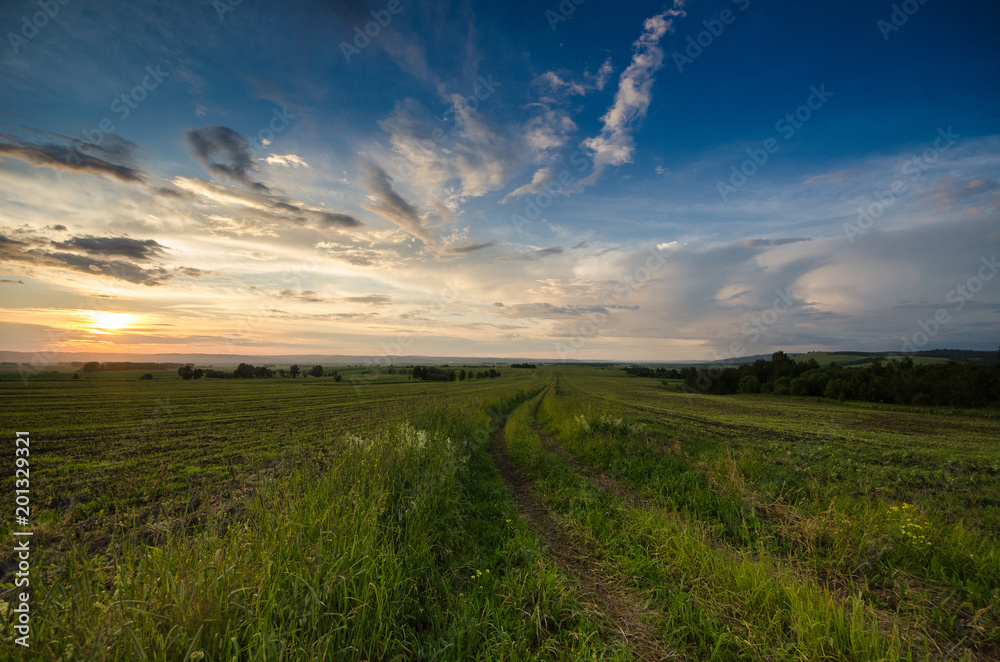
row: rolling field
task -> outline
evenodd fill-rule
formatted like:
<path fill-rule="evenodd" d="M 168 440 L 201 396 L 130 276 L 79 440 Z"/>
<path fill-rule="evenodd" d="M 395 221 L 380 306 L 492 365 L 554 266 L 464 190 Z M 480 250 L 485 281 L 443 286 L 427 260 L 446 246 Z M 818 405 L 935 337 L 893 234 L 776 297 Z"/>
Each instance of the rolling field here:
<path fill-rule="evenodd" d="M 26 652 L 12 641 L 14 552 L 8 514 L 0 531 L 2 658 L 60 660 L 659 660 L 1000 660 L 1000 420 L 994 417 L 884 409 L 789 397 L 688 395 L 611 369 L 560 367 L 504 371 L 501 379 L 438 383 L 384 379 L 356 385 L 331 379 L 182 381 L 163 373 L 154 379 L 0 381 L 0 395 L 10 430 L 31 430 L 32 574 L 32 648 Z M 2 477 L 5 494 L 13 494 L 13 471 Z"/>

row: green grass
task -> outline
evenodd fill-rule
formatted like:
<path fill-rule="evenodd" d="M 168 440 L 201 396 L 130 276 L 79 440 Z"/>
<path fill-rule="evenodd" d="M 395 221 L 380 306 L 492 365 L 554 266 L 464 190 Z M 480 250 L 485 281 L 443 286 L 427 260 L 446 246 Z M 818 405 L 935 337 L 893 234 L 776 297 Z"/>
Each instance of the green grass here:
<path fill-rule="evenodd" d="M 608 370 L 562 367 L 506 372 L 502 379 L 439 383 L 380 380 L 358 385 L 330 378 L 183 381 L 174 377 L 62 380 L 0 381 L 0 400 L 16 428 L 32 432 L 33 648 L 27 652 L 11 643 L 10 613 L 1 606 L 0 658 L 60 660 L 470 659 L 487 660 L 631 659 L 631 652 L 525 523 L 486 449 L 501 424 L 512 460 L 565 532 L 589 555 L 607 587 L 637 597 L 664 646 L 688 660 L 991 660 L 1000 655 L 1000 445 L 1000 422 L 994 418 L 859 407 L 799 398 L 691 396 Z M 601 488 L 584 470 L 551 451 L 555 446 L 617 481 L 620 491 Z M 8 520 L 0 532 L 0 559 L 14 567 Z M 0 601 L 13 600 L 9 582 L 0 592 Z M 4 493 L 12 494 L 12 477 L 3 477 Z"/>

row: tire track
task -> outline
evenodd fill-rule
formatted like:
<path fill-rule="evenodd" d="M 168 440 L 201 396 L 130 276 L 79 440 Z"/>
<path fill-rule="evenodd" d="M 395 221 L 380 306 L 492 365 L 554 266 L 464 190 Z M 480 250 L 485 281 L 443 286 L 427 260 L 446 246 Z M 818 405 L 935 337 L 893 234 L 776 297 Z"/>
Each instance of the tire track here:
<path fill-rule="evenodd" d="M 641 619 L 648 611 L 644 600 L 620 586 L 615 580 L 603 574 L 592 556 L 592 552 L 575 540 L 560 527 L 528 481 L 513 465 L 507 452 L 505 431 L 501 425 L 488 449 L 500 474 L 511 491 L 520 516 L 545 547 L 546 552 L 562 572 L 573 579 L 581 593 L 581 601 L 591 606 L 614 638 L 632 647 L 636 659 L 645 661 L 681 659 L 679 655 L 660 640 L 656 628 Z"/>

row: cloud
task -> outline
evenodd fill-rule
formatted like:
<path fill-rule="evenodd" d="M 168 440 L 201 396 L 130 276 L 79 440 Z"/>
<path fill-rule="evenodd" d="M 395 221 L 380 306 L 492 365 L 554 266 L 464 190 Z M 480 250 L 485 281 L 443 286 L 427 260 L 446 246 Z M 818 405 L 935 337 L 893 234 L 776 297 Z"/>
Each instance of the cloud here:
<path fill-rule="evenodd" d="M 230 128 L 222 126 L 207 126 L 201 129 L 192 129 L 185 132 L 185 139 L 192 152 L 192 156 L 211 174 L 222 178 L 227 181 L 235 181 L 253 190 L 268 192 L 268 187 L 251 179 L 250 174 L 258 169 L 247 141 L 244 136 Z"/>
<path fill-rule="evenodd" d="M 143 267 L 122 259 L 102 259 L 65 250 L 47 250 L 50 245 L 62 247 L 41 237 L 25 235 L 23 241 L 9 239 L 6 235 L 0 235 L 4 240 L 0 242 L 0 260 L 4 261 L 29 263 L 33 267 L 49 267 L 108 277 L 149 286 L 159 285 L 178 277 L 200 277 L 208 272 L 188 267 Z M 126 243 L 110 244 L 111 251 L 131 251 L 141 255 L 143 251 L 155 251 L 159 244 L 151 245 L 143 241 L 131 246 Z M 97 238 L 97 244 L 85 240 L 96 238 L 83 238 L 83 246 L 75 246 L 68 242 L 67 249 L 79 248 L 85 251 L 101 250 L 104 238 Z"/>
<path fill-rule="evenodd" d="M 282 224 L 311 225 L 319 229 L 337 228 L 342 229 L 356 228 L 364 225 L 361 221 L 348 214 L 333 212 L 301 202 L 265 193 L 242 190 L 203 180 L 183 177 L 177 177 L 172 181 L 181 196 L 190 196 L 229 207 L 237 207 L 253 211 L 253 216 Z M 210 217 L 220 229 L 247 230 L 246 234 L 270 234 L 257 219 L 247 219 L 236 221 L 227 215 L 216 214 Z"/>
<path fill-rule="evenodd" d="M 372 194 L 372 201 L 361 205 L 362 207 L 385 218 L 407 232 L 429 244 L 435 244 L 435 239 L 422 225 L 416 208 L 395 191 L 392 185 L 392 178 L 380 167 L 370 162 L 364 164 L 362 168 L 367 175 L 365 185 Z"/>
<path fill-rule="evenodd" d="M 367 294 L 363 296 L 344 297 L 339 300 L 346 303 L 361 304 L 378 306 L 387 305 L 393 302 L 391 296 L 380 294 Z"/>
<path fill-rule="evenodd" d="M 494 306 L 495 313 L 501 316 L 514 319 L 536 318 L 541 319 L 561 319 L 582 317 L 591 314 L 608 314 L 609 308 L 602 305 L 557 305 L 545 302 L 538 303 L 513 304 Z"/>
<path fill-rule="evenodd" d="M 763 246 L 777 246 L 794 243 L 809 241 L 811 241 L 811 238 L 803 238 L 798 238 L 761 239 L 749 239 L 738 242 L 740 246 L 748 248 Z"/>
<path fill-rule="evenodd" d="M 501 199 L 500 203 L 505 204 L 510 200 L 521 196 L 537 194 L 544 192 L 546 190 L 546 186 L 556 179 L 551 167 L 544 167 L 535 172 L 530 183 L 521 186 L 507 194 Z"/>
<path fill-rule="evenodd" d="M 274 165 L 286 167 L 299 167 L 310 168 L 309 164 L 305 162 L 302 158 L 294 154 L 281 155 L 271 154 L 264 160 L 270 165 Z"/>
<path fill-rule="evenodd" d="M 535 78 L 532 84 L 544 88 L 553 93 L 567 97 L 576 96 L 583 96 L 595 90 L 602 92 L 613 71 L 610 57 L 604 61 L 596 74 L 585 71 L 583 75 L 584 82 L 574 81 L 554 71 L 547 71 Z"/>
<path fill-rule="evenodd" d="M 539 260 L 550 256 L 562 254 L 565 250 L 560 247 L 551 247 L 543 249 L 537 249 L 529 253 L 513 256 L 505 256 L 497 259 L 496 262 L 526 262 Z"/>
<path fill-rule="evenodd" d="M 568 142 L 570 133 L 576 130 L 576 125 L 566 112 L 561 110 L 545 110 L 528 121 L 524 127 L 523 134 L 530 148 L 537 154 L 544 158 Z"/>
<path fill-rule="evenodd" d="M 583 187 L 594 183 L 606 167 L 623 165 L 632 161 L 636 147 L 631 130 L 645 117 L 651 101 L 654 75 L 663 65 L 664 53 L 659 44 L 661 39 L 673 26 L 673 17 L 682 15 L 683 0 L 675 0 L 674 8 L 645 20 L 644 32 L 634 44 L 634 53 L 630 66 L 620 75 L 618 89 L 613 104 L 602 118 L 603 127 L 599 135 L 583 141 L 582 146 L 593 153 L 594 172 L 579 183 Z"/>
<path fill-rule="evenodd" d="M 466 197 L 477 197 L 501 188 L 523 167 L 530 153 L 521 127 L 501 127 L 490 121 L 480 112 L 471 108 L 459 94 L 445 97 L 451 108 L 444 120 L 434 117 L 415 99 L 407 99 L 397 103 L 392 114 L 378 124 L 389 136 L 389 143 L 403 165 L 398 171 L 404 170 L 409 186 L 421 194 L 426 205 L 444 216 L 458 207 Z M 540 124 L 536 130 L 545 132 Z"/>
<path fill-rule="evenodd" d="M 16 280 L 6 279 L 0 279 L 0 283 L 14 284 L 18 284 L 25 285 L 24 281 L 20 279 Z"/>
<path fill-rule="evenodd" d="M 471 243 L 459 246 L 453 246 L 445 247 L 440 250 L 440 253 L 444 255 L 466 255 L 481 250 L 489 248 L 497 244 L 494 240 L 489 242 L 477 243 Z"/>
<path fill-rule="evenodd" d="M 63 250 L 81 250 L 91 255 L 114 256 L 128 257 L 134 260 L 148 260 L 162 254 L 165 247 L 151 239 L 143 241 L 125 237 L 100 237 L 87 236 L 83 237 L 75 237 L 62 242 L 52 242 L 53 247 Z"/>
<path fill-rule="evenodd" d="M 314 291 L 310 290 L 295 291 L 290 289 L 283 289 L 274 296 L 284 299 L 288 299 L 311 303 L 324 302 L 328 300 L 328 299 Z"/>
<path fill-rule="evenodd" d="M 101 134 L 101 144 L 95 144 L 61 136 L 54 136 L 66 142 L 62 144 L 53 142 L 45 143 L 33 143 L 8 135 L 0 135 L 0 158 L 5 156 L 19 159 L 37 167 L 45 167 L 64 171 L 108 175 L 127 183 L 145 183 L 146 177 L 144 173 L 130 164 L 135 144 L 111 134 Z"/>

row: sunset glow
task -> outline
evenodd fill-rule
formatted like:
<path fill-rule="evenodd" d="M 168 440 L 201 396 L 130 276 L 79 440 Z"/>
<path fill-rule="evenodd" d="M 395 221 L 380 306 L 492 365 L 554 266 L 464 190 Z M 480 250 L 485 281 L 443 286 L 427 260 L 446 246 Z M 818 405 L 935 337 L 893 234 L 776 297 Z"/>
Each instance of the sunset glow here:
<path fill-rule="evenodd" d="M 120 5 L 102 1 L 67 4 L 33 36 L 0 48 L 0 328 L 8 351 L 43 352 L 56 332 L 65 348 L 98 343 L 108 351 L 391 356 L 499 356 L 588 360 L 694 359 L 831 349 L 901 350 L 903 346 L 991 349 L 999 342 L 1000 120 L 997 109 L 1000 58 L 993 33 L 1000 6 L 979 1 L 960 11 L 927 2 L 901 27 L 888 23 L 891 7 L 853 0 L 833 10 L 732 1 L 671 4 L 586 2 L 566 17 L 536 3 L 403 3 L 385 26 L 366 27 L 384 2 L 293 3 L 281 9 L 250 3 Z M 20 26 L 27 4 L 3 3 L 0 26 Z"/>
<path fill-rule="evenodd" d="M 91 332 L 101 334 L 111 334 L 111 332 L 122 330 L 128 328 L 134 319 L 133 315 L 118 313 L 95 311 L 90 313 L 92 324 Z"/>

